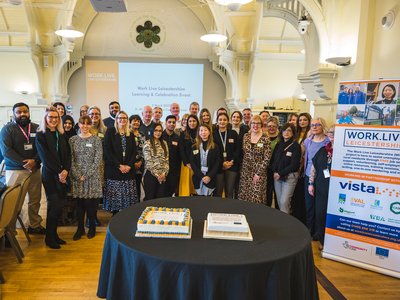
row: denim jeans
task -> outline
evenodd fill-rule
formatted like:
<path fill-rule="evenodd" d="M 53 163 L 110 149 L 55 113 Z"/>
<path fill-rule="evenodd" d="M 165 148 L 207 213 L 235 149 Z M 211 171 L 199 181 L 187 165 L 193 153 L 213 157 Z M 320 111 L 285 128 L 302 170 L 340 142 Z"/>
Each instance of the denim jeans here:
<path fill-rule="evenodd" d="M 276 197 L 280 210 L 284 212 L 289 214 L 290 212 L 290 207 L 291 199 L 293 195 L 299 176 L 298 172 L 292 172 L 294 173 L 289 173 L 287 177 L 283 180 L 274 180 L 274 185 L 275 189 Z"/>

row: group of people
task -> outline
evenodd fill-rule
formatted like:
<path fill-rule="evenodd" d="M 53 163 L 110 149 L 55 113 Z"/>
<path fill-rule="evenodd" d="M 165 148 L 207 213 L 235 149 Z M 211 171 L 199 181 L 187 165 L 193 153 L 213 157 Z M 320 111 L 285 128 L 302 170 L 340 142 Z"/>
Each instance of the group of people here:
<path fill-rule="evenodd" d="M 280 126 L 278 119 L 265 110 L 254 116 L 249 108 L 229 114 L 225 108 L 218 109 L 216 123 L 212 123 L 212 116 L 208 108 L 199 109 L 199 103 L 190 103 L 189 112 L 181 117 L 179 103 L 170 104 L 170 114 L 161 122 L 163 111 L 161 107 L 144 106 L 142 115 L 127 115 L 116 100 L 109 104 L 110 116 L 103 119 L 99 107 L 82 105 L 77 125 L 72 117 L 65 114 L 65 106 L 59 101 L 46 109 L 40 126 L 30 122 L 29 106 L 24 103 L 16 103 L 13 108 L 14 121 L 3 127 L 0 136 L 1 150 L 5 159 L 7 177 L 17 172 L 20 180 L 31 174 L 31 185 L 36 187 L 29 189 L 29 233 L 46 234 L 45 242 L 50 248 L 59 249 L 66 242 L 57 235 L 57 225 L 65 200 L 66 193 L 69 189 L 77 204 L 78 227 L 73 239 L 78 240 L 85 234 L 84 221 L 85 211 L 89 222 L 88 238 L 94 238 L 96 231 L 96 214 L 99 201 L 102 201 L 104 209 L 114 214 L 127 207 L 140 201 L 173 196 L 224 196 L 272 206 L 275 199 L 275 207 L 286 213 L 291 213 L 305 223 L 314 237 L 323 243 L 327 198 L 327 186 L 333 147 L 334 128 L 328 129 L 323 118 L 314 119 L 307 113 L 289 115 L 287 123 Z M 40 180 L 43 184 L 48 202 L 46 229 L 41 226 L 41 218 L 38 213 L 40 204 Z"/>

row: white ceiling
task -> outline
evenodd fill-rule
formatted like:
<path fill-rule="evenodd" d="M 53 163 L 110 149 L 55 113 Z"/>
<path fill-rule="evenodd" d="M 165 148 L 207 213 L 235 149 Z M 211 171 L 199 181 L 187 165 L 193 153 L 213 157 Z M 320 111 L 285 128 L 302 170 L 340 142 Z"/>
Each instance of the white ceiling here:
<path fill-rule="evenodd" d="M 261 18 L 260 24 L 255 20 L 257 7 L 259 4 L 254 1 L 246 5 L 236 12 L 232 12 L 227 9 L 223 9 L 223 19 L 228 20 L 230 24 L 228 27 L 231 31 L 230 35 L 234 37 L 235 45 L 231 45 L 235 51 L 246 53 L 250 51 L 257 29 L 259 30 L 257 49 L 252 49 L 260 53 L 287 53 L 291 54 L 298 53 L 304 48 L 302 40 L 296 28 L 286 21 L 282 19 L 270 17 Z M 0 0 L 0 51 L 20 51 L 25 49 L 35 35 L 34 33 L 40 30 L 36 27 L 46 28 L 47 31 L 57 28 L 57 24 L 50 23 L 59 23 L 62 15 L 74 1 L 66 0 L 24 0 L 24 4 L 17 6 L 9 4 L 8 0 Z M 177 0 L 181 6 L 183 4 L 190 6 L 201 5 L 205 5 L 204 0 L 199 1 L 189 0 Z M 167 3 L 163 0 L 155 0 L 151 2 L 158 2 L 158 6 Z M 31 16 L 32 12 L 36 15 L 35 19 Z M 90 1 L 88 0 L 77 0 L 78 3 L 82 1 Z M 195 7 L 193 11 L 200 10 Z M 198 14 L 200 20 L 203 17 Z"/>

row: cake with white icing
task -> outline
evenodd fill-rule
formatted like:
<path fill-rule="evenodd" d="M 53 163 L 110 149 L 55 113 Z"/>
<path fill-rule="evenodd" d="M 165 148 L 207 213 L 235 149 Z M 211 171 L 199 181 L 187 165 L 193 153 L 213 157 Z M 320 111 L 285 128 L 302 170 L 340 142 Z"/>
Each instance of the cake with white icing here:
<path fill-rule="evenodd" d="M 173 238 L 190 238 L 191 234 L 191 223 L 190 210 L 186 208 L 150 207 L 146 207 L 139 218 L 137 224 L 136 237 L 150 237 Z"/>

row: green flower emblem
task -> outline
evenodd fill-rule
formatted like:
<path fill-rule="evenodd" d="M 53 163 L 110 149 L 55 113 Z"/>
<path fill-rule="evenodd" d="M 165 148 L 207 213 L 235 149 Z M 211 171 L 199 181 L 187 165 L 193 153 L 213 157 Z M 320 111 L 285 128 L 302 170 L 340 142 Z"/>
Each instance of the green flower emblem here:
<path fill-rule="evenodd" d="M 153 44 L 153 43 L 157 44 L 160 42 L 160 38 L 158 35 L 160 32 L 160 27 L 158 26 L 153 26 L 152 22 L 147 20 L 144 24 L 144 26 L 140 25 L 136 27 L 136 30 L 138 34 L 135 40 L 139 43 L 144 43 L 145 48 L 151 48 Z"/>

